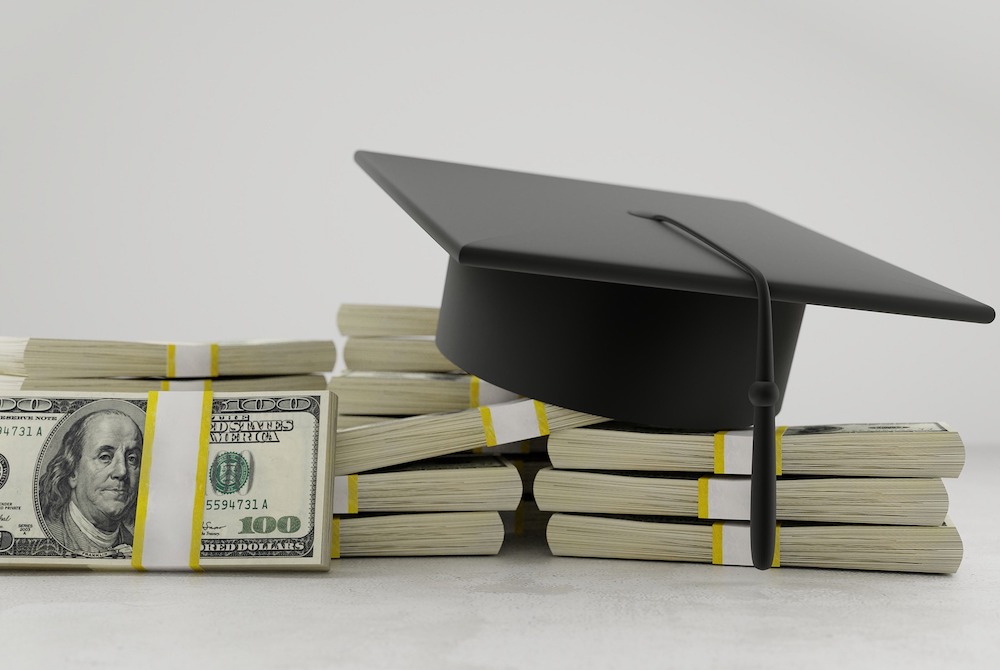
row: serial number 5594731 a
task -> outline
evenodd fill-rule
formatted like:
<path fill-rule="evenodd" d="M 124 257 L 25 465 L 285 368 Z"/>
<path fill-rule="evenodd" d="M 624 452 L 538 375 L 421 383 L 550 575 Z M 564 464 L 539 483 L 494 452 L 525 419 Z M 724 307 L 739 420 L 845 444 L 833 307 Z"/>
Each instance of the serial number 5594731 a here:
<path fill-rule="evenodd" d="M 205 511 L 222 510 L 261 510 L 268 509 L 268 503 L 266 498 L 261 500 L 254 498 L 241 498 L 233 499 L 226 498 L 222 499 L 205 499 Z"/>
<path fill-rule="evenodd" d="M 4 436 L 19 437 L 34 437 L 41 436 L 43 433 L 41 427 L 26 425 L 15 425 L 17 426 L 2 425 L 0 428 L 0 435 Z"/>

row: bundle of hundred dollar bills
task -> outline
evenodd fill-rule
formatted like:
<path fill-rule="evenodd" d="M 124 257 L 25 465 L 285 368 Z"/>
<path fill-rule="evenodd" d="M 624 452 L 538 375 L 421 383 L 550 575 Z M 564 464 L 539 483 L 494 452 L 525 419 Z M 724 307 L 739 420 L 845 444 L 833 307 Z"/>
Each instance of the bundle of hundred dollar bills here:
<path fill-rule="evenodd" d="M 0 567 L 167 570 L 240 569 L 329 569 L 330 562 L 333 454 L 336 429 L 336 397 L 327 391 L 230 393 L 155 391 L 141 394 L 38 392 L 0 393 Z"/>

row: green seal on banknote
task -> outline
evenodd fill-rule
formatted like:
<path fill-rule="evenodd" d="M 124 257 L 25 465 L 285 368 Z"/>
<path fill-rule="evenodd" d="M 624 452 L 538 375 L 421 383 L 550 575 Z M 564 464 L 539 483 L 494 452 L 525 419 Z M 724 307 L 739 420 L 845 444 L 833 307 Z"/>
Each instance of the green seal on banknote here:
<path fill-rule="evenodd" d="M 9 464 L 7 460 L 2 453 L 0 456 L 0 488 L 4 488 L 3 487 L 7 481 L 9 474 Z"/>
<path fill-rule="evenodd" d="M 213 461 L 210 470 L 210 481 L 215 492 L 221 494 L 232 494 L 238 492 L 247 482 L 250 476 L 250 464 L 244 456 L 236 452 L 226 451 L 218 454 Z"/>

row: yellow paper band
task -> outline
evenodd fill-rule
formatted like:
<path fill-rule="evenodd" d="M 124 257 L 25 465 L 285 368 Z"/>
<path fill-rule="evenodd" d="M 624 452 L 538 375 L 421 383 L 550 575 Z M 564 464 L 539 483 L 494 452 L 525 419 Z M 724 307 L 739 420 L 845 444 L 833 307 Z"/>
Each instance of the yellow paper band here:
<path fill-rule="evenodd" d="M 723 560 L 722 548 L 723 542 L 722 540 L 723 524 L 718 522 L 712 524 L 712 564 L 718 565 L 722 564 Z"/>
<path fill-rule="evenodd" d="M 487 447 L 497 446 L 497 441 L 496 434 L 494 429 L 491 411 L 488 406 L 483 406 L 479 408 L 480 411 L 485 437 Z"/>
<path fill-rule="evenodd" d="M 353 514 L 358 513 L 358 474 L 353 474 L 348 476 L 348 513 Z"/>
<path fill-rule="evenodd" d="M 479 398 L 480 394 L 480 379 L 475 376 L 471 376 L 470 385 L 470 407 L 476 407 L 480 406 Z"/>
<path fill-rule="evenodd" d="M 777 523 L 775 530 L 775 541 L 774 552 L 773 556 L 772 567 L 780 567 L 780 523 Z"/>
<path fill-rule="evenodd" d="M 136 513 L 133 537 L 132 567 L 137 570 L 143 570 L 142 563 L 143 544 L 145 537 L 145 526 L 147 511 L 147 504 L 149 489 L 149 475 L 151 467 L 158 392 L 154 391 L 148 394 L 145 428 L 143 438 L 143 445 L 137 494 Z"/>
<path fill-rule="evenodd" d="M 782 437 L 789 426 L 779 426 L 776 432 L 775 444 L 776 470 L 776 475 L 782 475 Z"/>
<path fill-rule="evenodd" d="M 172 344 L 167 344 L 167 356 L 166 377 L 171 378 L 176 377 L 176 345 Z"/>
<path fill-rule="evenodd" d="M 339 559 L 341 550 L 340 543 L 340 518 L 335 516 L 332 521 L 332 535 L 331 554 L 331 558 L 335 559 Z"/>
<path fill-rule="evenodd" d="M 721 431 L 714 434 L 714 466 L 713 470 L 714 474 L 725 474 L 725 431 Z"/>
<path fill-rule="evenodd" d="M 698 479 L 698 518 L 708 518 L 708 491 L 709 477 L 702 477 Z"/>
<path fill-rule="evenodd" d="M 550 434 L 545 407 L 542 402 L 536 400 L 534 401 L 535 410 L 538 421 L 538 427 L 540 432 L 540 436 L 546 436 Z"/>
<path fill-rule="evenodd" d="M 213 399 L 211 392 L 205 392 L 203 396 L 196 481 L 192 519 L 190 559 L 189 564 L 192 570 L 201 571 L 200 562 L 200 557 L 204 509 L 208 469 L 208 455 Z"/>

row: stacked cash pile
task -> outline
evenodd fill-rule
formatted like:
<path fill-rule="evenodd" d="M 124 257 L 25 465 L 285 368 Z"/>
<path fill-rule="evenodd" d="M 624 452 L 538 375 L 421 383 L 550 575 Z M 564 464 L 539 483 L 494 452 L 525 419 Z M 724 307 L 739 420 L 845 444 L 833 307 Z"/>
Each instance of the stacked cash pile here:
<path fill-rule="evenodd" d="M 540 508 L 554 513 L 547 528 L 548 545 L 555 555 L 705 562 L 734 565 L 751 565 L 749 537 L 751 431 L 708 434 L 666 432 L 605 423 L 602 427 L 571 429 L 549 438 L 549 456 L 554 467 L 539 472 L 533 489 Z M 774 566 L 787 566 L 941 573 L 955 573 L 962 559 L 962 542 L 948 516 L 948 497 L 942 478 L 958 477 L 964 463 L 964 447 L 958 434 L 940 422 L 923 424 L 835 425 L 779 428 L 777 432 L 777 527 Z"/>
<path fill-rule="evenodd" d="M 523 476 L 530 476 L 544 456 L 536 454 L 550 431 L 596 423 L 603 419 L 518 397 L 458 370 L 434 346 L 437 309 L 343 305 L 338 312 L 338 325 L 346 340 L 344 351 L 347 372 L 331 378 L 329 388 L 339 397 L 340 411 L 335 483 L 334 556 L 452 555 L 497 554 L 504 540 L 505 528 L 500 512 L 510 513 L 509 526 L 522 527 Z"/>
<path fill-rule="evenodd" d="M 321 390 L 326 388 L 326 375 L 335 367 L 337 351 L 333 341 L 260 341 L 194 344 L 0 337 L 0 392 L 44 391 L 145 392 L 156 390 L 189 390 L 246 391 Z"/>
<path fill-rule="evenodd" d="M 750 431 L 680 434 L 611 423 L 558 430 L 529 444 L 508 446 L 507 451 L 531 450 L 518 463 L 525 480 L 523 504 L 534 505 L 548 521 L 545 533 L 551 550 L 558 555 L 670 560 L 749 565 Z M 956 571 L 962 559 L 962 542 L 948 514 L 948 496 L 942 479 L 958 477 L 964 463 L 964 448 L 959 434 L 939 422 L 918 424 L 838 425 L 779 428 L 777 435 L 778 455 L 776 566 L 793 566 L 948 573 Z M 431 308 L 403 308 L 345 305 L 339 312 L 341 331 L 348 336 L 344 349 L 348 372 L 331 380 L 330 388 L 341 394 L 341 426 L 431 412 L 454 411 L 483 404 L 483 391 L 502 401 L 504 392 L 456 369 L 433 344 L 438 310 Z"/>
<path fill-rule="evenodd" d="M 326 390 L 315 391 L 226 393 L 209 391 L 128 393 L 42 392 L 0 393 L 0 567 L 166 570 L 244 569 L 328 569 L 330 562 L 333 456 L 335 436 L 336 398 Z"/>
<path fill-rule="evenodd" d="M 334 340 L 188 344 L 11 338 L 0 338 L 0 566 L 166 569 L 313 569 L 329 567 L 332 459 L 335 435 L 336 398 L 326 390 L 326 375 L 337 363 Z"/>

